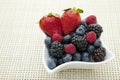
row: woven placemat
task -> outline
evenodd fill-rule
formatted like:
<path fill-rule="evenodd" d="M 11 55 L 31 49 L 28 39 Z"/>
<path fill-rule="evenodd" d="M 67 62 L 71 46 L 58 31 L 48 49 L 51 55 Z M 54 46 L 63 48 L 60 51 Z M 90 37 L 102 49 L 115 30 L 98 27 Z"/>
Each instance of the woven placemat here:
<path fill-rule="evenodd" d="M 120 13 L 120 0 L 58 0 L 51 0 L 53 1 L 47 0 L 0 0 L 0 80 L 120 80 Z M 108 63 L 95 70 L 87 70 L 77 69 L 65 70 L 53 75 L 49 75 L 46 71 L 43 65 L 42 61 L 42 57 L 44 45 L 44 41 L 45 36 L 41 30 L 39 29 L 38 22 L 41 17 L 49 12 L 54 12 L 63 13 L 60 11 L 65 8 L 74 7 L 72 6 L 82 7 L 80 8 L 84 9 L 84 14 L 81 14 L 82 18 L 84 18 L 90 14 L 94 14 L 97 16 L 99 24 L 103 26 L 104 31 L 101 38 L 102 40 L 105 44 L 115 55 L 115 59 Z"/>

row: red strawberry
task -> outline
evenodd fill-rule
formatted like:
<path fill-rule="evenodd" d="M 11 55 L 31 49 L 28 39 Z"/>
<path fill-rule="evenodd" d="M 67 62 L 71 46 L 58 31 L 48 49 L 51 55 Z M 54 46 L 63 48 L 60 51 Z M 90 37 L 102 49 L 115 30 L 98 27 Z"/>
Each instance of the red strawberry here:
<path fill-rule="evenodd" d="M 64 35 L 70 34 L 71 33 L 78 27 L 81 22 L 81 18 L 79 13 L 82 13 L 84 11 L 80 9 L 74 9 L 76 8 L 73 9 L 69 8 L 71 9 L 66 9 L 62 16 L 61 17 L 62 28 L 64 33 Z"/>
<path fill-rule="evenodd" d="M 89 31 L 91 32 L 88 32 L 86 36 L 86 40 L 90 43 L 93 43 L 96 39 L 96 33 L 93 31 Z"/>
<path fill-rule="evenodd" d="M 91 15 L 87 17 L 85 21 L 87 25 L 94 24 L 98 23 L 97 22 L 96 16 L 92 15 Z"/>
<path fill-rule="evenodd" d="M 48 35 L 51 36 L 56 33 L 61 34 L 62 34 L 62 27 L 61 22 L 59 17 L 55 16 L 54 15 L 50 13 L 48 16 L 43 16 L 43 18 L 39 21 L 39 25 L 40 27 L 43 31 L 44 32 Z"/>

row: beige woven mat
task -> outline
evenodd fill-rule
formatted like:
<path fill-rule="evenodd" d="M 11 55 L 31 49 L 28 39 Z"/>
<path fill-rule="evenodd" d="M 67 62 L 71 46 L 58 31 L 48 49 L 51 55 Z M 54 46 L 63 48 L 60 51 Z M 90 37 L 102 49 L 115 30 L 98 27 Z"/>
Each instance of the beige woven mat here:
<path fill-rule="evenodd" d="M 120 5 L 120 0 L 0 0 L 0 80 L 74 80 L 120 80 Z M 42 63 L 42 57 L 43 49 L 44 45 L 43 40 L 45 36 L 41 30 L 40 32 L 40 30 L 37 23 L 41 17 L 49 12 L 56 12 L 61 13 L 61 10 L 65 8 L 72 7 L 75 6 L 80 7 L 84 10 L 84 14 L 81 14 L 82 18 L 84 18 L 88 15 L 90 14 L 94 14 L 97 16 L 99 23 L 103 26 L 104 30 L 104 32 L 102 35 L 102 40 L 115 55 L 115 59 L 108 63 L 100 67 L 99 69 L 95 70 L 66 70 L 53 75 L 48 75 Z"/>

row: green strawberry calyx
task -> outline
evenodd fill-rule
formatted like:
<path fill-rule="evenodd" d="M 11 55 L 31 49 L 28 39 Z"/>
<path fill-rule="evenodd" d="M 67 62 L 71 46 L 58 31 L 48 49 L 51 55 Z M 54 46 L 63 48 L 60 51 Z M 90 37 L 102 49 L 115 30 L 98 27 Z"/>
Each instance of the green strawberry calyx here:
<path fill-rule="evenodd" d="M 64 9 L 64 11 L 72 10 L 79 13 L 83 13 L 84 11 L 83 10 L 79 8 L 74 7 L 72 8 Z"/>
<path fill-rule="evenodd" d="M 49 17 L 55 16 L 53 17 L 59 17 L 60 15 L 56 13 L 51 13 L 53 12 L 49 13 L 48 14 Z"/>

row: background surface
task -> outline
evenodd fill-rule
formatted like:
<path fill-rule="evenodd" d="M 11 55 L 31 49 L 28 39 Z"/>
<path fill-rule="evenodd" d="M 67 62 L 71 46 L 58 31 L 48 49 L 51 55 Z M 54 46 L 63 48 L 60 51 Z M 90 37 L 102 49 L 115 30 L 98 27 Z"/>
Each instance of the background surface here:
<path fill-rule="evenodd" d="M 85 79 L 92 80 L 120 80 L 120 5 L 120 0 L 0 0 L 0 80 L 48 80 L 74 80 L 72 79 L 79 80 L 87 80 Z M 72 69 L 73 70 L 66 70 L 53 75 L 48 75 L 43 65 L 42 61 L 42 57 L 44 45 L 43 41 L 45 37 L 44 33 L 39 29 L 38 22 L 41 17 L 49 12 L 55 12 L 62 13 L 62 9 L 72 7 L 74 6 L 79 7 L 83 9 L 85 14 L 81 14 L 82 18 L 82 19 L 91 14 L 95 14 L 97 16 L 99 24 L 103 26 L 104 31 L 102 35 L 102 40 L 107 46 L 115 55 L 115 59 L 108 63 L 95 70 L 79 70 L 81 69 L 76 70 Z"/>

